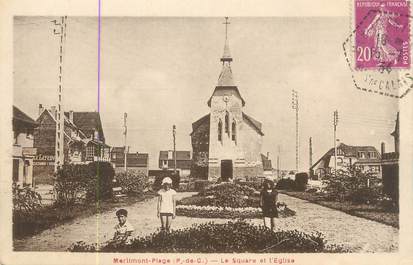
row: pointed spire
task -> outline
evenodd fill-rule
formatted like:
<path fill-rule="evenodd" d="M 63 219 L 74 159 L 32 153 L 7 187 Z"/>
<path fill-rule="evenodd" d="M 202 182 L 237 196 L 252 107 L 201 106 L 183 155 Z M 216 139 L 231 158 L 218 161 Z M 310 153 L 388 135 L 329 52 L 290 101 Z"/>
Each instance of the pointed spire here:
<path fill-rule="evenodd" d="M 229 26 L 230 22 L 228 22 L 228 17 L 225 17 L 225 22 L 222 24 L 225 24 L 225 38 L 224 53 L 221 59 L 220 59 L 223 63 L 227 61 L 227 62 L 231 62 L 232 60 L 228 43 L 228 24 Z"/>

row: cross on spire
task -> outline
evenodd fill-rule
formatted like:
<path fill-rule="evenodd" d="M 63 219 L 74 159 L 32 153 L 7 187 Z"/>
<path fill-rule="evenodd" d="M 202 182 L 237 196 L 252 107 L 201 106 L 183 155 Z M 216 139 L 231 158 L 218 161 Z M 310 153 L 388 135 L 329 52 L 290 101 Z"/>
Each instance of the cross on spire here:
<path fill-rule="evenodd" d="M 225 24 L 225 40 L 227 40 L 228 29 L 228 25 L 232 23 L 228 22 L 228 17 L 225 17 L 225 22 L 222 23 Z"/>

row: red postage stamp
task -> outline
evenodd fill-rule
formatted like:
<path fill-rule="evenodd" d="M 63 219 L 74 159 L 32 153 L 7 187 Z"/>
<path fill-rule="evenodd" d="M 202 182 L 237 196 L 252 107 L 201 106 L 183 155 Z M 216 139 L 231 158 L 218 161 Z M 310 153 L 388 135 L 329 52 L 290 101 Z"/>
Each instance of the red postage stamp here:
<path fill-rule="evenodd" d="M 410 57 L 410 5 L 409 1 L 403 0 L 355 0 L 355 21 L 356 25 L 355 40 L 355 64 L 357 70 L 392 68 L 393 69 L 410 69 L 411 58 Z"/>

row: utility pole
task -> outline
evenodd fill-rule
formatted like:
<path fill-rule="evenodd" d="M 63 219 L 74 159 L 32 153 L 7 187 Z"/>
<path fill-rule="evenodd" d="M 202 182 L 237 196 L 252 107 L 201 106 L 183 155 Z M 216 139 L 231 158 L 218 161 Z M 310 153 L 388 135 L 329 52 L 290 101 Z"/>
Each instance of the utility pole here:
<path fill-rule="evenodd" d="M 58 104 L 55 117 L 56 121 L 55 161 L 54 166 L 54 173 L 64 164 L 64 121 L 63 98 L 63 62 L 65 51 L 66 34 L 67 22 L 67 16 L 63 16 L 58 19 L 51 21 L 54 27 L 53 34 L 59 37 L 59 52 L 58 75 Z"/>
<path fill-rule="evenodd" d="M 125 173 L 127 170 L 127 152 L 128 154 L 127 145 L 127 114 L 125 111 L 124 116 L 124 167 Z"/>
<path fill-rule="evenodd" d="M 337 168 L 337 139 L 336 135 L 338 120 L 338 112 L 339 111 L 335 110 L 333 116 L 334 135 L 334 167 L 335 173 L 334 173 L 336 176 Z"/>
<path fill-rule="evenodd" d="M 278 149 L 277 160 L 277 179 L 281 178 L 280 177 L 280 161 L 281 149 L 280 145 L 278 145 Z"/>
<path fill-rule="evenodd" d="M 177 126 L 173 125 L 173 148 L 174 164 L 174 175 L 176 175 L 176 127 Z"/>
<path fill-rule="evenodd" d="M 298 173 L 299 165 L 299 108 L 298 93 L 297 91 L 293 89 L 292 92 L 292 109 L 295 110 L 296 118 L 296 170 Z"/>
<path fill-rule="evenodd" d="M 309 167 L 311 171 L 312 163 L 312 157 L 313 153 L 312 148 L 312 137 L 310 137 L 309 140 Z"/>

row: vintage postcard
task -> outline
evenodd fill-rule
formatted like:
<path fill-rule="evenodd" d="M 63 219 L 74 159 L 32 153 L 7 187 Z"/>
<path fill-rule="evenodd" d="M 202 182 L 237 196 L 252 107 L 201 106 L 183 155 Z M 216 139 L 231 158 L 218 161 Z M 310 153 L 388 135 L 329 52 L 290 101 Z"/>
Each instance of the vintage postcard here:
<path fill-rule="evenodd" d="M 157 1 L 45 1 L 40 3 L 17 1 L 0 1 L 0 25 L 3 35 L 0 40 L 1 82 L 0 193 L 1 239 L 0 264 L 174 264 L 179 265 L 270 264 L 413 264 L 413 169 L 413 91 L 411 13 L 412 3 L 406 0 L 274 1 L 243 2 Z"/>

